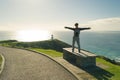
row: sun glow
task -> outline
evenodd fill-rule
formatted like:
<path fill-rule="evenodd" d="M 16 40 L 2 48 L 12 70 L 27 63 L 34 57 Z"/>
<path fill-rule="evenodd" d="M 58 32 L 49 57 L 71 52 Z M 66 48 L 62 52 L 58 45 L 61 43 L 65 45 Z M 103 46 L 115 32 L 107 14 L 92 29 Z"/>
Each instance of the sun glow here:
<path fill-rule="evenodd" d="M 18 36 L 17 37 L 19 41 L 28 42 L 35 41 L 39 41 L 46 40 L 50 39 L 50 32 L 49 31 L 41 30 L 23 30 L 18 32 Z"/>

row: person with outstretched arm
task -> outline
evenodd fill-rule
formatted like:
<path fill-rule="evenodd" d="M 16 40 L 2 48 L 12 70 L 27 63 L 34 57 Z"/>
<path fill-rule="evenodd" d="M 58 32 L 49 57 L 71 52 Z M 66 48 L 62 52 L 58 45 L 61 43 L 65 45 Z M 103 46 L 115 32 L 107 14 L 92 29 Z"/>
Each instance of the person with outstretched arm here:
<path fill-rule="evenodd" d="M 74 47 L 76 41 L 78 46 L 78 51 L 80 54 L 80 42 L 79 37 L 80 31 L 85 30 L 92 29 L 90 27 L 86 28 L 81 28 L 77 27 L 80 25 L 77 23 L 75 23 L 74 27 L 75 25 L 75 28 L 67 27 L 64 28 L 72 30 L 74 31 L 74 34 L 72 44 L 72 52 L 74 52 L 75 45 Z"/>

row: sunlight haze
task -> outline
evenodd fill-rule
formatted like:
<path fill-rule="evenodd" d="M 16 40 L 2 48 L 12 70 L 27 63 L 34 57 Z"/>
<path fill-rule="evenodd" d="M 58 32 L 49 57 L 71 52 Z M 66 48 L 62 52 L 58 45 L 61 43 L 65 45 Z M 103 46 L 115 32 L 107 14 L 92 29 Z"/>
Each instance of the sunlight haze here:
<path fill-rule="evenodd" d="M 48 31 L 40 30 L 21 30 L 23 31 L 18 31 L 17 34 L 17 36 L 16 36 L 19 41 L 29 42 L 34 41 L 39 41 L 46 40 L 50 39 L 51 35 L 52 34 Z"/>

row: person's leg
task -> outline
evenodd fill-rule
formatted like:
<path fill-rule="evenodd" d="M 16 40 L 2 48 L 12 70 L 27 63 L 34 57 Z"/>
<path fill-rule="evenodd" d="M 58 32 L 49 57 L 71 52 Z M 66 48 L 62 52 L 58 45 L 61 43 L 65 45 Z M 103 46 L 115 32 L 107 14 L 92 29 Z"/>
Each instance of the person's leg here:
<path fill-rule="evenodd" d="M 78 49 L 79 54 L 80 52 L 80 45 L 79 36 L 76 41 L 77 41 Z"/>
<path fill-rule="evenodd" d="M 74 48 L 75 42 L 75 37 L 73 37 L 72 46 L 72 52 L 74 52 Z"/>

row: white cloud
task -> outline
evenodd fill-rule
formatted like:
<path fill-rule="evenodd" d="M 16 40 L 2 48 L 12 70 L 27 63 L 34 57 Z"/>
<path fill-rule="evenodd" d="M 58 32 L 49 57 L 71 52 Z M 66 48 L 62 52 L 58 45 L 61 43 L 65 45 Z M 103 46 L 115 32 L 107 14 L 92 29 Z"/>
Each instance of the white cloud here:
<path fill-rule="evenodd" d="M 92 28 L 92 30 L 97 31 L 95 30 L 104 31 L 120 31 L 120 18 L 119 17 L 117 18 L 109 18 L 99 19 L 91 21 L 90 21 L 86 24 L 82 24 L 82 26 L 88 26 Z"/>

